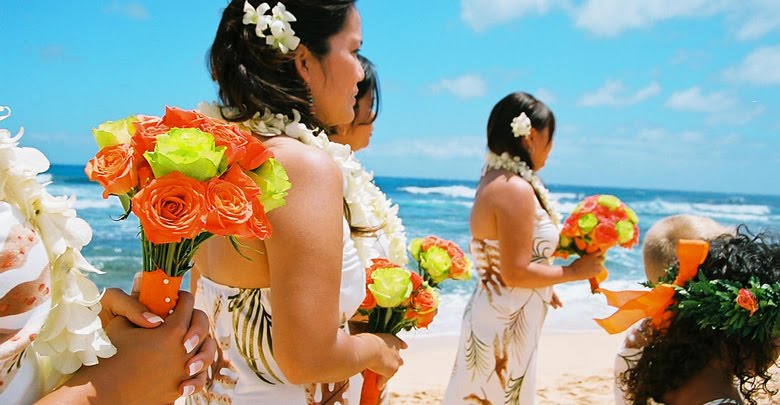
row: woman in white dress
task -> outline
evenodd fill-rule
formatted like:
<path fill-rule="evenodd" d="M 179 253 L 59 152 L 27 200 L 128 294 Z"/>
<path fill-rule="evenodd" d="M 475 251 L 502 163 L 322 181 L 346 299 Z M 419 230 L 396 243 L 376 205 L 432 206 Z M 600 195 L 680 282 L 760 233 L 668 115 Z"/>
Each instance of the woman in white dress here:
<path fill-rule="evenodd" d="M 356 55 L 362 43 L 361 20 L 353 0 L 239 1 L 232 1 L 225 10 L 210 54 L 212 75 L 219 83 L 222 119 L 240 123 L 261 137 L 287 172 L 292 186 L 284 206 L 268 214 L 274 235 L 266 240 L 241 240 L 240 254 L 226 238 L 212 239 L 201 248 L 195 261 L 194 288 L 198 305 L 206 311 L 212 323 L 212 332 L 219 344 L 218 357 L 204 393 L 191 398 L 196 403 L 358 404 L 362 380 L 359 373 L 368 368 L 386 379 L 392 376 L 401 364 L 399 349 L 406 345 L 394 336 L 383 334 L 349 334 L 347 322 L 365 297 L 364 259 L 352 236 L 357 220 L 366 217 L 349 193 L 354 187 L 348 147 L 332 144 L 316 128 L 329 129 L 353 121 L 357 84 L 365 75 Z"/>
<path fill-rule="evenodd" d="M 587 255 L 566 266 L 553 266 L 551 257 L 557 246 L 560 221 L 547 191 L 536 174 L 544 165 L 552 148 L 555 125 L 554 115 L 544 104 L 528 94 L 519 92 L 508 95 L 493 108 L 487 126 L 488 157 L 486 166 L 479 184 L 470 218 L 472 237 L 470 247 L 480 279 L 465 310 L 455 367 L 444 398 L 444 404 L 532 404 L 535 396 L 535 364 L 539 335 L 549 306 L 561 305 L 553 291 L 552 285 L 594 277 L 602 268 L 602 258 Z"/>

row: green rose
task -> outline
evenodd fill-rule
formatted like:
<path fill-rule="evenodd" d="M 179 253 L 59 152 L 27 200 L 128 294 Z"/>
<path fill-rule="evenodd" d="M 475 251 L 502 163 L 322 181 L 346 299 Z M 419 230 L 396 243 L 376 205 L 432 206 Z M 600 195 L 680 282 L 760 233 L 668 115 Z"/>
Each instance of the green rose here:
<path fill-rule="evenodd" d="M 629 220 L 621 220 L 616 224 L 616 228 L 618 235 L 618 240 L 620 244 L 628 242 L 632 240 L 634 236 L 634 224 Z"/>
<path fill-rule="evenodd" d="M 172 172 L 179 172 L 188 177 L 201 181 L 205 181 L 216 176 L 225 169 L 222 162 L 226 146 L 216 147 L 214 138 L 212 135 L 194 128 L 174 128 L 166 133 L 157 136 L 154 152 L 145 152 L 144 156 L 151 166 L 155 176 L 158 178 Z"/>
<path fill-rule="evenodd" d="M 603 206 L 608 208 L 610 211 L 614 211 L 616 209 L 621 206 L 621 201 L 616 197 L 612 195 L 600 195 L 598 198 L 598 203 Z"/>
<path fill-rule="evenodd" d="M 260 201 L 267 213 L 274 209 L 285 205 L 285 199 L 291 187 L 288 176 L 284 168 L 276 159 L 270 158 L 262 165 L 253 171 L 247 172 L 249 176 L 257 185 L 261 191 Z"/>
<path fill-rule="evenodd" d="M 452 265 L 452 261 L 447 251 L 441 247 L 435 246 L 431 246 L 428 250 L 419 254 L 420 265 L 428 274 L 433 282 L 437 284 L 447 279 L 448 273 Z"/>
<path fill-rule="evenodd" d="M 572 241 L 572 239 L 562 235 L 560 237 L 559 245 L 564 248 L 568 247 L 571 245 Z"/>
<path fill-rule="evenodd" d="M 420 238 L 414 238 L 410 243 L 408 249 L 413 258 L 417 261 L 421 260 L 420 259 L 420 254 L 422 247 L 422 239 Z"/>
<path fill-rule="evenodd" d="M 588 234 L 597 226 L 599 222 L 596 216 L 591 213 L 589 213 L 582 216 L 578 219 L 578 226 L 583 234 Z"/>
<path fill-rule="evenodd" d="M 373 283 L 368 285 L 368 289 L 370 290 L 376 301 L 378 306 L 385 308 L 392 308 L 397 307 L 410 297 L 413 286 L 411 280 L 411 273 L 407 270 L 395 267 L 393 268 L 382 268 L 375 270 L 372 274 Z"/>
<path fill-rule="evenodd" d="M 135 127 L 133 123 L 139 120 L 134 116 L 130 116 L 123 119 L 114 121 L 107 121 L 92 129 L 93 135 L 100 149 L 119 144 L 129 144 L 132 136 L 135 132 Z"/>

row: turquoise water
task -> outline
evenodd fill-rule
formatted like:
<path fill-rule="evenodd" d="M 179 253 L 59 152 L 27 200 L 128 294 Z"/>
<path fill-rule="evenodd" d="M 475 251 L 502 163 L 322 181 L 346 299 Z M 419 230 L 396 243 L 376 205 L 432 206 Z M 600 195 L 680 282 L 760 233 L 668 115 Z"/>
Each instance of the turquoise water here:
<path fill-rule="evenodd" d="M 599 188 L 550 184 L 549 188 L 559 203 L 559 210 L 566 216 L 581 199 L 588 195 L 607 193 L 616 195 L 636 211 L 640 219 L 640 229 L 642 236 L 655 221 L 669 215 L 686 213 L 708 216 L 726 225 L 747 224 L 751 230 L 780 229 L 780 197 L 776 196 L 628 189 Z M 94 278 L 99 287 L 116 286 L 129 290 L 133 274 L 140 266 L 140 247 L 137 238 L 139 223 L 132 217 L 124 221 L 114 221 L 122 212 L 116 198 L 102 199 L 100 186 L 87 180 L 80 166 L 55 166 L 41 178 L 54 181 L 49 190 L 56 195 L 77 195 L 75 209 L 93 227 L 93 241 L 82 251 L 88 260 L 106 273 Z M 469 242 L 468 218 L 476 186 L 475 181 L 440 180 L 379 177 L 376 182 L 400 208 L 400 214 L 410 238 L 433 234 L 454 241 L 465 249 Z M 601 296 L 591 296 L 586 281 L 557 286 L 556 290 L 564 302 L 564 309 L 549 313 L 546 328 L 558 330 L 579 330 L 596 328 L 591 318 L 610 313 Z M 456 333 L 459 329 L 460 314 L 474 286 L 474 280 L 465 282 L 445 282 L 443 286 L 442 305 L 440 314 L 431 326 L 431 333 Z M 629 250 L 617 248 L 609 253 L 606 264 L 611 273 L 606 288 L 635 288 L 644 276 L 639 248 Z"/>

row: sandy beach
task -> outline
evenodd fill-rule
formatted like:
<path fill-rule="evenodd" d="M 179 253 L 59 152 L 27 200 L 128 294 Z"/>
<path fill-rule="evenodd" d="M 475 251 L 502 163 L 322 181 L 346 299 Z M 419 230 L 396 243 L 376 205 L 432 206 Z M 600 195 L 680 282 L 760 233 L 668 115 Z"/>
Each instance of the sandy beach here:
<path fill-rule="evenodd" d="M 623 334 L 612 335 L 599 331 L 582 332 L 544 332 L 540 340 L 539 354 L 537 366 L 537 404 L 548 405 L 610 404 L 614 403 L 612 373 L 615 355 L 623 339 Z M 446 388 L 455 358 L 458 337 L 453 335 L 438 336 L 419 334 L 405 336 L 410 348 L 403 355 L 405 363 L 391 382 L 390 405 L 439 404 Z M 780 403 L 780 396 L 775 396 L 773 400 L 765 397 L 760 400 L 760 404 Z M 776 377 L 770 385 L 775 389 L 779 388 Z M 774 376 L 780 375 L 775 368 Z"/>

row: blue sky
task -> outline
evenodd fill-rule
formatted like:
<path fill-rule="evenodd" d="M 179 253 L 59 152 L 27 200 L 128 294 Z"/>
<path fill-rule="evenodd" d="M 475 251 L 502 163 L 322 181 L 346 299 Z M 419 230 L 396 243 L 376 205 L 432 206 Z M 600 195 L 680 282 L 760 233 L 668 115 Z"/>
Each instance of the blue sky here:
<path fill-rule="evenodd" d="M 377 175 L 477 180 L 482 165 L 486 120 L 493 105 L 510 91 L 528 90 L 550 105 L 559 121 L 555 147 L 542 176 L 548 183 L 772 194 L 780 192 L 780 1 L 662 0 L 400 0 L 394 1 L 362 0 L 357 3 L 363 19 L 364 54 L 377 63 L 383 92 L 383 106 L 370 148 L 358 155 Z M 15 114 L 2 124 L 11 130 L 25 126 L 24 144 L 40 148 L 56 163 L 83 164 L 97 151 L 89 129 L 104 121 L 138 113 L 160 115 L 166 104 L 192 109 L 200 100 L 213 100 L 217 92 L 207 73 L 205 56 L 217 26 L 225 1 L 83 1 L 79 2 L 3 0 L 0 4 L 0 36 L 3 40 L 0 62 L 0 104 L 11 106 Z"/>

